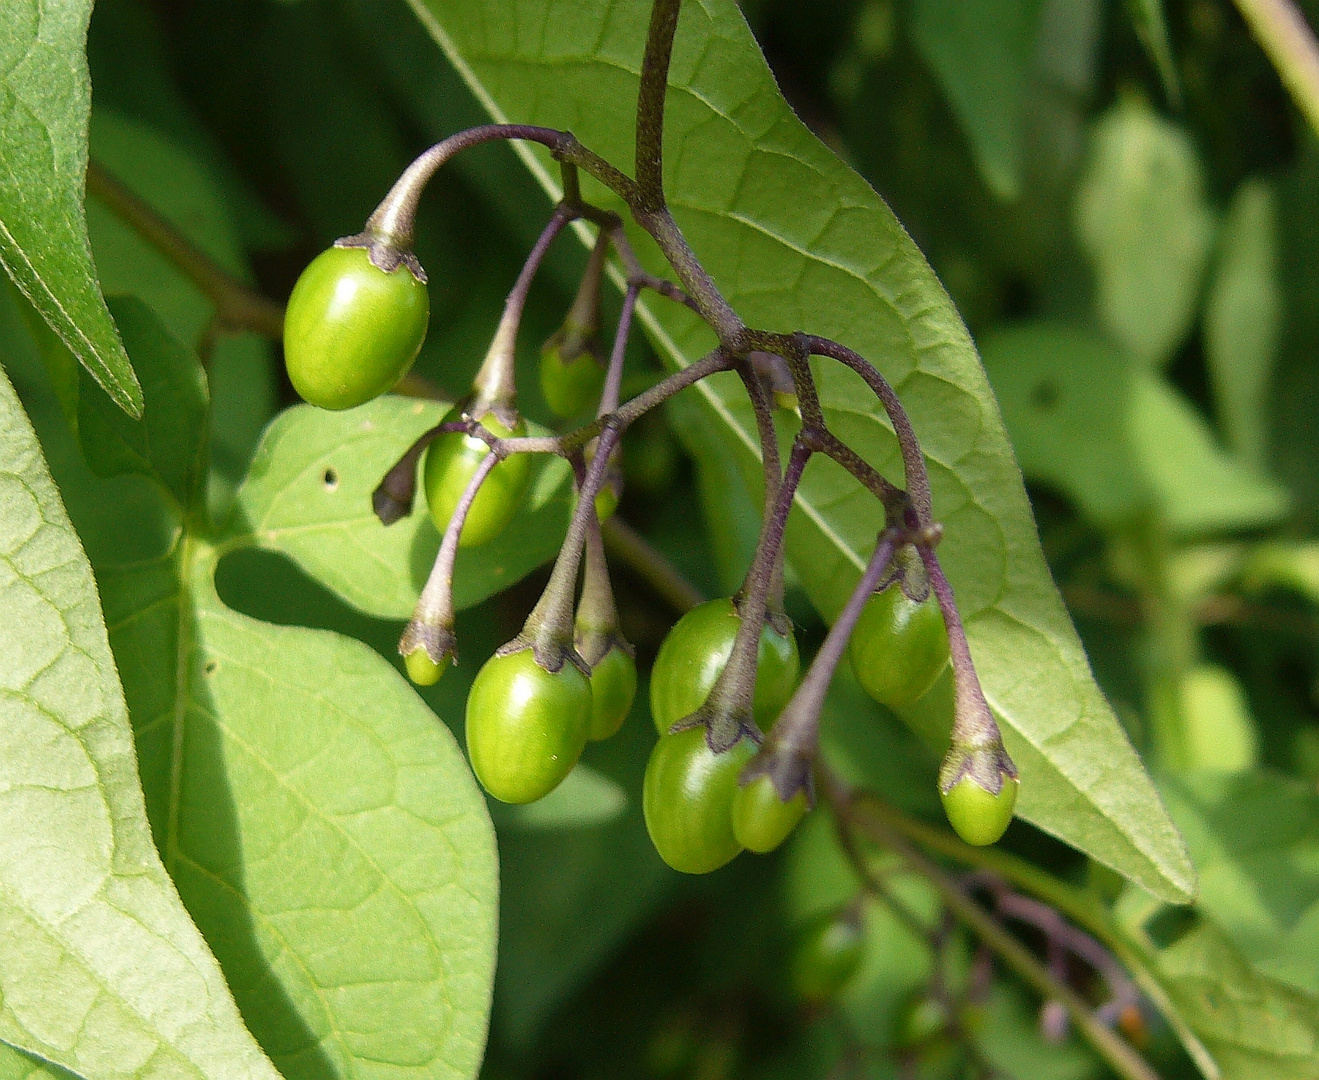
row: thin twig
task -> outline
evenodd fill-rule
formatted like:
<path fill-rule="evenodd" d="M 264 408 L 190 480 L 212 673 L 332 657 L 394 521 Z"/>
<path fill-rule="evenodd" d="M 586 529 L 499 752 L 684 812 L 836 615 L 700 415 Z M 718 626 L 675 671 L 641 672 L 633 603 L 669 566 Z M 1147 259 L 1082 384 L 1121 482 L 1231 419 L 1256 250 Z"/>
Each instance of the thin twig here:
<path fill-rule="evenodd" d="M 864 806 L 853 801 L 837 780 L 826 778 L 826 791 L 835 811 L 846 823 L 897 854 L 936 889 L 946 907 L 981 939 L 1020 977 L 1046 999 L 1060 1002 L 1079 1032 L 1109 1066 L 1124 1080 L 1159 1080 L 1158 1075 L 1140 1055 L 1119 1036 L 1101 1023 L 1085 1001 L 1069 987 L 1060 982 L 1025 946 L 967 894 L 947 872 L 919 852 L 878 817 L 867 813 Z M 868 878 L 869 868 L 862 859 L 856 869 Z"/>
<path fill-rule="evenodd" d="M 97 197 L 153 247 L 168 259 L 214 304 L 219 322 L 226 331 L 250 330 L 274 339 L 282 337 L 284 310 L 282 305 L 261 295 L 221 266 L 111 173 L 95 161 L 89 161 L 86 180 L 88 193 Z"/>

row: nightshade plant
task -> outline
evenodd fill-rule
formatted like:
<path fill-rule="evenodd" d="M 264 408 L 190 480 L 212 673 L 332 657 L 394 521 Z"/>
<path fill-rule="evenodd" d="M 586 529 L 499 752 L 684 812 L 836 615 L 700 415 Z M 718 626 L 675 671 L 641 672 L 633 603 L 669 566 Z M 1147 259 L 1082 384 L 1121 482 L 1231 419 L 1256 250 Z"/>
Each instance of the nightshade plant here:
<path fill-rule="evenodd" d="M 0 256 L 13 282 L 0 296 L 0 1077 L 452 1077 L 545 1075 L 531 1048 L 563 1039 L 548 1022 L 644 924 L 697 988 L 671 1009 L 666 980 L 597 990 L 584 1014 L 640 998 L 589 1070 L 652 1076 L 1020 1074 L 995 1031 L 1053 1065 L 1073 1054 L 1082 1075 L 1155 1076 L 1150 1060 L 1209 1076 L 1309 1075 L 1319 1053 L 1319 1005 L 1258 964 L 1262 948 L 1221 903 L 1185 913 L 1197 876 L 1159 793 L 1098 687 L 1045 566 L 1017 464 L 971 340 L 932 270 L 882 201 L 791 114 L 732 0 L 550 3 L 413 0 L 414 15 L 355 0 L 189 6 L 190 56 L 281 72 L 282 165 L 296 190 L 359 189 L 310 228 L 325 244 L 387 192 L 360 232 L 274 263 L 306 266 L 285 310 L 254 289 L 246 252 L 288 251 L 286 232 L 192 113 L 150 48 L 153 14 L 134 0 L 102 0 L 87 38 L 91 4 L 0 0 Z M 1199 292 L 1179 278 L 1175 319 L 1133 318 L 1120 211 L 1125 131 L 1145 114 L 1129 100 L 1103 121 L 1076 228 L 1095 264 L 1106 329 L 1136 356 L 1167 353 Z M 974 38 L 939 3 L 914 3 L 911 28 L 969 131 L 988 184 L 1007 198 L 1022 179 L 946 57 Z M 434 145 L 406 166 L 372 109 L 335 84 L 321 18 L 335 11 Z M 628 521 L 681 501 L 679 533 L 694 534 L 690 501 L 640 497 L 662 486 L 668 424 L 693 456 L 722 584 L 716 590 L 701 539 L 656 550 Z M 990 339 L 1009 420 L 1052 399 L 1028 380 L 1076 337 L 1029 328 Z M 1175 738 L 1177 706 L 1154 671 L 1157 737 L 1191 758 L 1204 746 Z M 290 385 L 309 402 L 278 412 L 267 341 L 282 341 Z M 1207 795 L 1165 785 L 1202 852 Z M 550 200 L 489 166 L 495 144 L 511 145 Z M 989 41 L 1030 6 L 977 0 Z M 1141 5 L 1141 27 L 1161 65 L 1167 48 L 1158 4 Z M 1013 427 L 1028 471 L 1067 467 Z M 299 30 L 249 50 L 244 20 Z M 241 124 L 242 77 L 209 123 Z M 646 1045 L 625 1062 L 611 1044 L 637 1022 Z M 462 233 L 467 246 L 438 243 L 428 217 Z M 519 583 L 545 566 L 538 600 Z"/>

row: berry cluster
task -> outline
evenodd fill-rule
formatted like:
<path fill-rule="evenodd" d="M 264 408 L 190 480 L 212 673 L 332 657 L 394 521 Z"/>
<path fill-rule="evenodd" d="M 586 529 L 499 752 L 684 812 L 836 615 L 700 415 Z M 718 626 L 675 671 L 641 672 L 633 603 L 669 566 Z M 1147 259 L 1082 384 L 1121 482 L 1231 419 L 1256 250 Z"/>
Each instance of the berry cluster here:
<path fill-rule="evenodd" d="M 951 661 L 955 704 L 951 746 L 940 773 L 940 790 L 951 823 L 971 844 L 993 843 L 1011 819 L 1019 781 L 976 676 L 950 587 L 934 553 L 943 531 L 933 520 L 923 455 L 902 405 L 878 371 L 855 352 L 825 338 L 750 330 L 728 306 L 669 216 L 654 174 L 632 181 L 559 130 L 492 124 L 452 136 L 416 159 L 357 236 L 344 238 L 308 266 L 291 295 L 284 349 L 291 381 L 307 402 L 329 409 L 352 408 L 393 387 L 412 364 L 424 337 L 428 312 L 424 273 L 410 250 L 416 200 L 436 169 L 461 149 L 494 139 L 528 139 L 548 146 L 563 169 L 564 194 L 518 277 L 470 394 L 404 454 L 374 492 L 375 512 L 386 525 L 411 512 L 419 471 L 430 512 L 444 539 L 399 649 L 417 684 L 433 684 L 454 659 L 453 565 L 458 548 L 488 543 L 508 526 L 524 497 L 531 453 L 561 454 L 574 468 L 578 500 L 548 585 L 521 632 L 481 667 L 466 703 L 466 738 L 472 769 L 490 795 L 512 804 L 537 800 L 553 790 L 574 767 L 587 741 L 614 735 L 627 717 L 638 684 L 632 649 L 620 633 L 599 526 L 618 502 L 620 439 L 630 426 L 663 401 L 716 371 L 737 372 L 755 409 L 765 472 L 764 519 L 755 558 L 737 595 L 697 606 L 674 626 L 659 652 L 650 684 L 651 710 L 660 736 L 646 769 L 643 801 L 647 826 L 658 853 L 674 868 L 695 874 L 717 869 L 746 848 L 763 853 L 780 845 L 813 804 L 820 706 L 845 651 L 860 683 L 876 700 L 899 711 L 925 696 Z M 783 539 L 787 518 L 806 463 L 817 452 L 839 461 L 882 502 L 886 519 L 869 566 L 803 678 L 792 627 L 783 610 Z M 573 306 L 542 350 L 540 372 L 545 399 L 559 417 L 596 417 L 560 435 L 532 436 L 516 405 L 514 351 L 526 295 L 545 254 L 565 226 L 578 219 L 595 224 L 598 235 Z M 709 323 L 721 342 L 709 355 L 626 402 L 620 402 L 623 359 L 639 297 L 645 289 L 692 308 Z M 892 485 L 829 430 L 814 386 L 810 356 L 829 357 L 858 371 L 887 411 L 902 450 L 907 488 Z M 665 254 L 681 285 L 647 274 L 634 254 L 618 216 L 583 202 L 576 181 L 581 168 L 614 189 Z M 600 344 L 600 292 L 611 252 L 627 286 L 609 356 Z M 775 409 L 792 408 L 802 421 L 785 464 L 778 450 Z"/>

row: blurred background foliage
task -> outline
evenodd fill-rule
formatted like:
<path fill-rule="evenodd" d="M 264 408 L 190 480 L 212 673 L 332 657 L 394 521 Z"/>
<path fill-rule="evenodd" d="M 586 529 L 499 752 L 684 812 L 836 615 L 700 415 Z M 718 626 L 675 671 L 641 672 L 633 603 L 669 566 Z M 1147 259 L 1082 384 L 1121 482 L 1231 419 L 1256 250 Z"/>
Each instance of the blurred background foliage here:
<path fill-rule="evenodd" d="M 806 122 L 879 190 L 929 258 L 977 339 L 1029 484 L 1046 552 L 1106 691 L 1159 780 L 1203 877 L 1200 906 L 1255 969 L 1299 994 L 1296 1016 L 1319 1014 L 1319 678 L 1319 147 L 1229 0 L 1121 4 L 1096 0 L 748 0 L 743 6 L 787 98 Z M 1008 976 L 984 982 L 973 944 L 948 928 L 940 966 L 895 909 L 865 899 L 824 814 L 814 814 L 785 851 L 694 880 L 667 871 L 648 844 L 637 800 L 651 723 L 635 714 L 621 737 L 587 751 L 594 772 L 534 813 L 495 808 L 502 859 L 501 942 L 487 1077 L 957 1077 L 988 1061 L 1000 1074 L 1039 1080 L 1104 1076 L 1098 1061 Z M 486 118 L 402 0 L 99 0 L 88 38 L 94 97 L 91 154 L 229 267 L 279 299 L 314 253 L 360 225 L 410 157 L 435 139 Z M 508 287 L 544 218 L 545 199 L 507 147 L 464 154 L 430 186 L 416 248 L 431 277 L 432 325 L 416 373 L 453 396 L 469 385 Z M 737 474 L 681 399 L 630 436 L 622 515 L 708 596 L 736 587 L 755 539 L 757 513 Z M 839 674 L 824 736 L 837 767 L 911 813 L 938 821 L 932 754 Z M 271 345 L 251 335 L 217 340 L 208 358 L 214 393 L 215 500 L 227 498 L 266 422 L 293 397 Z M 353 612 L 276 555 L 242 551 L 220 566 L 225 601 L 262 619 L 343 630 L 393 656 L 399 626 Z M 190 285 L 93 198 L 89 224 L 105 291 L 144 294 L 182 341 L 203 338 L 209 309 Z M 804 1000 L 791 989 L 792 943 L 815 916 L 845 908 L 860 916 L 865 944 L 862 964 L 833 1001 Z M 567 307 L 585 252 L 561 244 L 532 294 L 523 339 L 522 407 L 544 421 L 534 354 Z M 544 579 L 534 577 L 460 617 L 464 654 L 481 657 L 515 632 Z M 645 670 L 676 613 L 643 581 L 622 571 L 620 608 Z M 1116 895 L 1117 888 L 1072 851 L 1018 822 L 1004 844 L 1065 880 Z M 1148 1009 L 1124 1021 L 1166 1077 L 1196 1074 L 1171 1034 Z M 958 1024 L 970 1052 L 925 1017 L 935 977 L 975 1002 Z M 886 877 L 905 912 L 938 929 L 938 900 L 918 878 Z M 426 693 L 441 715 L 459 716 L 474 663 Z M 807 654 L 825 629 L 798 593 L 788 599 Z M 1156 945 L 1183 939 L 1194 920 L 1146 922 Z M 633 369 L 639 382 L 658 366 L 638 342 Z M 1137 897 L 1121 896 L 1132 921 L 1149 920 Z M 705 509 L 707 533 L 690 528 L 691 506 Z M 1298 1021 L 1314 1055 L 1319 1028 Z"/>

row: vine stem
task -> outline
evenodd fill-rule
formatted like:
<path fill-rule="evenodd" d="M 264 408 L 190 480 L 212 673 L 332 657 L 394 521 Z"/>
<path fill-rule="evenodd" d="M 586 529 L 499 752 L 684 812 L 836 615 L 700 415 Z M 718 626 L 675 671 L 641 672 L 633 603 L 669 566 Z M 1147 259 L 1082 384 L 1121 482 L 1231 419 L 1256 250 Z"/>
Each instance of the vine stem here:
<path fill-rule="evenodd" d="M 773 568 L 782 544 L 784 531 L 795 493 L 808 460 L 814 451 L 810 439 L 799 434 L 790 453 L 787 468 L 778 489 L 778 498 L 772 502 L 766 500 L 761 532 L 753 560 L 739 594 L 738 613 L 740 620 L 728 659 L 713 686 L 704 705 L 692 716 L 678 720 L 671 732 L 704 723 L 707 729 L 707 743 L 713 752 L 720 753 L 732 747 L 744 736 L 761 741 L 753 716 L 753 702 L 760 639 L 766 617 L 768 596 L 774 580 Z"/>
<path fill-rule="evenodd" d="M 530 287 L 552 243 L 562 230 L 576 215 L 570 207 L 560 204 L 555 210 L 527 257 L 507 298 L 502 316 L 485 358 L 474 380 L 476 399 L 472 412 L 476 415 L 486 404 L 512 406 L 516 396 L 515 375 L 515 353 L 517 336 Z M 516 417 L 499 419 L 510 427 L 516 422 Z"/>
<path fill-rule="evenodd" d="M 880 537 L 863 576 L 825 638 L 806 675 L 781 713 L 757 758 L 748 764 L 742 775 L 748 780 L 762 773 L 770 774 L 781 801 L 787 803 L 800 790 L 811 790 L 811 770 L 816 757 L 821 711 L 828 688 L 865 604 L 889 568 L 901 538 L 897 529 L 887 529 Z"/>
<path fill-rule="evenodd" d="M 932 500 L 927 469 L 916 434 L 904 407 L 890 384 L 872 364 L 857 352 L 830 339 L 811 335 L 802 335 L 804 346 L 811 355 L 820 355 L 839 361 L 858 373 L 866 382 L 881 403 L 894 428 L 904 465 L 905 486 L 920 525 L 927 528 L 933 521 Z"/>
<path fill-rule="evenodd" d="M 1312 129 L 1319 134 L 1319 43 L 1303 15 L 1293 0 L 1236 0 L 1236 5 L 1262 48 L 1267 54 L 1298 107 L 1306 117 Z"/>
<path fill-rule="evenodd" d="M 217 318 L 223 330 L 250 330 L 276 340 L 282 337 L 284 306 L 261 295 L 221 266 L 183 235 L 168 221 L 104 167 L 93 160 L 88 163 L 86 183 L 88 193 L 97 197 L 113 212 L 176 266 L 215 306 Z"/>
<path fill-rule="evenodd" d="M 1107 1064 L 1124 1080 L 1159 1080 L 1159 1076 L 1131 1046 L 1099 1021 L 1087 1004 L 1077 993 L 1054 977 L 1033 954 L 966 893 L 948 873 L 913 847 L 881 819 L 868 815 L 853 800 L 839 779 L 824 773 L 827 799 L 839 818 L 866 835 L 873 841 L 893 851 L 935 888 L 947 908 L 968 927 L 1021 978 L 1047 1000 L 1056 1000 L 1061 1004 L 1078 1030 Z M 853 863 L 865 881 L 870 881 L 873 874 L 863 858 Z"/>
<path fill-rule="evenodd" d="M 1214 1060 L 1167 995 L 1155 974 L 1155 960 L 1141 947 L 1116 929 L 1106 908 L 1094 894 L 1073 887 L 1027 861 L 997 847 L 977 847 L 967 844 L 951 833 L 905 814 L 870 791 L 849 792 L 849 816 L 861 814 L 882 824 L 887 831 L 896 833 L 932 852 L 995 875 L 1047 903 L 1097 939 L 1116 956 L 1149 1000 L 1157 1007 L 1187 1049 L 1203 1076 L 1215 1080 L 1221 1074 Z"/>
<path fill-rule="evenodd" d="M 440 665 L 453 648 L 452 628 L 454 619 L 452 592 L 453 573 L 461 533 L 471 507 L 483 483 L 502 458 L 498 452 L 492 450 L 482 457 L 461 497 L 447 526 L 432 569 L 399 644 L 400 654 L 407 656 L 419 646 L 425 648 L 432 662 Z"/>

